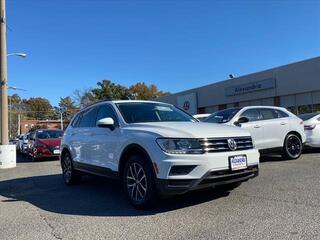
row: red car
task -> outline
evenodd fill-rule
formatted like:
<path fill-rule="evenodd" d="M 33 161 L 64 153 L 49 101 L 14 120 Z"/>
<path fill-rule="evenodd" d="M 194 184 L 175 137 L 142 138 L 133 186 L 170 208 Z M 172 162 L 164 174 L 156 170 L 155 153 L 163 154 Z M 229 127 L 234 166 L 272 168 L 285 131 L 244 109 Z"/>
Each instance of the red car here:
<path fill-rule="evenodd" d="M 40 158 L 55 157 L 61 156 L 60 155 L 60 148 L 61 140 L 63 133 L 64 132 L 58 129 L 39 129 L 34 132 L 34 133 L 30 138 L 30 145 L 29 155 L 32 159 L 34 161 Z"/>

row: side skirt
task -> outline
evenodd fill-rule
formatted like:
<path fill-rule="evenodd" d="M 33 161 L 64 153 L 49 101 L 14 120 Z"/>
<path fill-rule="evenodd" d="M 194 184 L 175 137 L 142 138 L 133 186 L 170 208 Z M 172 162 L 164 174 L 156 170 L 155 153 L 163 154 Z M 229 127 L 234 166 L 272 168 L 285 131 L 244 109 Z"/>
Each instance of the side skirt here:
<path fill-rule="evenodd" d="M 73 161 L 73 166 L 76 170 L 87 173 L 104 177 L 116 179 L 119 179 L 119 175 L 118 172 L 116 172 L 108 168 L 106 168 L 89 164 L 83 163 L 81 163 Z"/>

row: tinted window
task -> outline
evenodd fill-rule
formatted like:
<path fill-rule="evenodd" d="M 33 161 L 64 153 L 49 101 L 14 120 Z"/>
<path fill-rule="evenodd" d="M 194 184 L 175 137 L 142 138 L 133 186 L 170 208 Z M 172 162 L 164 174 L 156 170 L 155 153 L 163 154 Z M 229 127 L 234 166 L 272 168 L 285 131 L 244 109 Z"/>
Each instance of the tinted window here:
<path fill-rule="evenodd" d="M 81 114 L 77 114 L 73 120 L 71 126 L 73 127 L 77 127 L 79 125 L 79 121 L 81 116 Z"/>
<path fill-rule="evenodd" d="M 275 110 L 266 108 L 263 108 L 259 109 L 259 110 L 261 114 L 262 119 L 260 120 L 266 120 L 278 118 L 278 115 Z"/>
<path fill-rule="evenodd" d="M 231 120 L 234 116 L 240 109 L 241 108 L 234 108 L 230 109 L 224 110 L 214 113 L 208 117 L 208 118 L 204 120 L 204 122 L 217 123 L 225 123 Z"/>
<path fill-rule="evenodd" d="M 289 117 L 289 115 L 285 112 L 277 109 L 278 110 L 275 110 L 276 114 L 277 112 L 278 118 L 282 118 Z"/>
<path fill-rule="evenodd" d="M 300 118 L 304 121 L 308 120 L 314 117 L 320 113 L 309 113 L 307 114 L 302 114 L 298 116 Z"/>
<path fill-rule="evenodd" d="M 94 127 L 96 122 L 97 113 L 97 109 L 98 108 L 94 107 L 83 113 L 81 119 L 79 123 L 79 127 Z"/>
<path fill-rule="evenodd" d="M 124 119 L 128 123 L 151 122 L 158 122 L 179 121 L 184 121 L 193 122 L 197 121 L 191 116 L 179 109 L 171 105 L 159 103 L 147 102 L 127 102 L 123 103 L 118 103 L 117 105 Z"/>
<path fill-rule="evenodd" d="M 258 110 L 256 109 L 249 109 L 245 111 L 241 114 L 241 117 L 245 117 L 248 118 L 249 122 L 254 121 L 256 121 L 260 119 L 260 115 Z"/>
<path fill-rule="evenodd" d="M 103 105 L 98 108 L 98 112 L 97 116 L 96 121 L 100 120 L 104 118 L 111 118 L 115 121 L 113 122 L 117 122 L 117 118 L 112 108 L 113 107 L 111 107 L 107 105 Z"/>
<path fill-rule="evenodd" d="M 37 130 L 36 136 L 37 138 L 42 139 L 59 138 L 61 138 L 63 134 L 63 132 L 61 131 L 45 130 L 39 130 L 38 132 Z"/>

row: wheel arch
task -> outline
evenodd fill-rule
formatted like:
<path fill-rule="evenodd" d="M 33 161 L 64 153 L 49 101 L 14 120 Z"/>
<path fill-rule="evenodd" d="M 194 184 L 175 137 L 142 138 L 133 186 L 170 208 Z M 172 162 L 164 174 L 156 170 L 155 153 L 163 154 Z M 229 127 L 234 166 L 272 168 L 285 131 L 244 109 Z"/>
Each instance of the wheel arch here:
<path fill-rule="evenodd" d="M 302 143 L 302 137 L 300 133 L 296 131 L 293 130 L 293 131 L 288 132 L 286 136 L 285 135 L 285 140 L 289 134 L 293 134 L 298 136 Z"/>
<path fill-rule="evenodd" d="M 120 179 L 122 177 L 126 162 L 128 161 L 129 157 L 135 154 L 138 154 L 144 156 L 150 165 L 154 174 L 156 174 L 155 173 L 152 161 L 149 154 L 148 153 L 141 145 L 137 144 L 129 144 L 129 145 L 125 147 L 120 156 L 118 170 Z"/>

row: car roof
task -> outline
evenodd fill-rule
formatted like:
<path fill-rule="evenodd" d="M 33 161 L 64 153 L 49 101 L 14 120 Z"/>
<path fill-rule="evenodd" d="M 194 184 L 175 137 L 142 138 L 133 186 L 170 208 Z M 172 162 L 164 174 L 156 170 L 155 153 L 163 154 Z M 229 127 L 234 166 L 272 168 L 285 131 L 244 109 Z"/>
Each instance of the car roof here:
<path fill-rule="evenodd" d="M 114 104 L 123 103 L 160 103 L 162 104 L 173 105 L 171 104 L 158 101 L 144 100 L 101 100 L 85 107 L 78 112 L 79 113 L 80 113 L 91 107 L 104 103 Z"/>
<path fill-rule="evenodd" d="M 245 109 L 260 108 L 269 108 L 273 109 L 286 110 L 285 108 L 276 106 L 269 106 L 261 105 L 257 105 L 255 106 L 246 106 L 241 108 L 241 109 Z"/>

